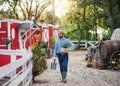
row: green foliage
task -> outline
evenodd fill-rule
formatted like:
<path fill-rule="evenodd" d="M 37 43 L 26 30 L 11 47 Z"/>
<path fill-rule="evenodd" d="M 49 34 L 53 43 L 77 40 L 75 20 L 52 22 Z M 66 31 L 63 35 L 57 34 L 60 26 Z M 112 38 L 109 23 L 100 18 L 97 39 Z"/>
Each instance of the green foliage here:
<path fill-rule="evenodd" d="M 5 43 L 7 45 L 13 42 L 12 41 L 12 40 L 8 38 L 6 38 Z"/>
<path fill-rule="evenodd" d="M 7 18 L 11 19 L 15 19 L 15 13 L 14 15 L 13 11 L 9 10 L 5 11 L 2 9 L 0 11 L 0 19 Z"/>
<path fill-rule="evenodd" d="M 91 40 L 99 38 L 97 36 L 96 30 L 98 26 L 104 28 L 105 31 L 107 31 L 107 32 L 103 32 L 103 37 L 109 39 L 111 35 L 111 34 L 116 28 L 120 27 L 120 3 L 119 5 L 120 1 L 118 0 L 68 0 L 72 3 L 70 7 L 71 8 L 67 14 L 62 18 L 61 23 L 62 21 L 61 25 L 63 29 L 66 33 L 66 36 L 74 40 L 79 40 L 81 34 L 82 36 L 82 40 Z M 89 32 L 93 32 L 95 34 L 93 34 Z M 80 34 L 80 30 L 82 30 L 81 32 Z M 109 31 L 108 29 L 109 27 Z"/>
<path fill-rule="evenodd" d="M 43 0 L 45 1 L 39 0 L 2 0 L 1 2 L 0 0 L 0 5 L 3 5 L 1 6 L 7 13 L 7 10 L 11 10 L 14 15 L 14 19 L 18 19 L 22 18 L 21 20 L 23 20 L 23 18 L 26 18 L 29 20 L 31 20 L 31 17 L 32 13 L 35 13 L 35 19 L 36 21 L 39 20 L 40 17 L 42 13 L 45 9 L 50 3 L 50 1 L 48 0 Z M 4 9 L 4 6 L 9 8 L 5 9 Z M 2 17 L 5 18 L 10 18 L 8 17 Z M 19 13 L 22 13 L 20 16 Z M 33 3 L 34 2 L 36 3 Z"/>
<path fill-rule="evenodd" d="M 64 44 L 63 46 L 62 44 L 62 48 L 69 48 L 69 45 L 68 44 Z"/>
<path fill-rule="evenodd" d="M 110 39 L 112 33 L 109 29 L 108 32 L 103 31 L 105 32 L 103 32 L 103 37 L 106 39 Z"/>
<path fill-rule="evenodd" d="M 0 1 L 0 5 L 4 4 L 4 1 L 2 0 Z"/>
<path fill-rule="evenodd" d="M 120 70 L 120 59 L 119 62 L 117 66 Z"/>
<path fill-rule="evenodd" d="M 55 45 L 55 41 L 56 42 L 54 37 L 51 38 L 52 42 L 52 45 Z"/>
<path fill-rule="evenodd" d="M 92 26 L 91 17 L 88 17 L 92 14 L 88 15 L 90 14 L 88 12 L 89 8 L 87 8 L 87 2 L 84 1 L 86 0 L 80 0 L 82 1 L 76 0 L 77 1 L 73 0 L 69 0 L 72 2 L 75 2 L 71 5 L 71 9 L 69 10 L 69 14 L 68 12 L 63 18 L 62 21 L 61 26 L 63 26 L 62 28 L 65 30 L 66 34 L 67 37 L 73 40 L 78 40 L 80 41 L 85 39 L 85 41 L 87 37 L 87 39 L 91 39 L 88 37 L 92 37 L 90 35 L 92 35 L 88 33 L 90 32 L 89 31 Z M 89 34 L 89 35 L 90 36 L 86 36 L 88 35 Z M 90 12 L 92 13 L 92 11 Z"/>
<path fill-rule="evenodd" d="M 42 14 L 40 18 L 40 22 L 48 24 L 52 24 L 53 22 L 53 13 L 54 12 L 45 10 Z M 55 24 L 59 24 L 60 20 L 56 15 L 55 18 Z"/>
<path fill-rule="evenodd" d="M 34 77 L 40 74 L 45 70 L 47 69 L 47 64 L 46 59 L 47 57 L 45 53 L 44 48 L 42 48 L 44 44 L 42 43 L 37 43 L 35 46 L 34 45 L 32 50 L 33 54 L 33 80 L 34 82 Z"/>

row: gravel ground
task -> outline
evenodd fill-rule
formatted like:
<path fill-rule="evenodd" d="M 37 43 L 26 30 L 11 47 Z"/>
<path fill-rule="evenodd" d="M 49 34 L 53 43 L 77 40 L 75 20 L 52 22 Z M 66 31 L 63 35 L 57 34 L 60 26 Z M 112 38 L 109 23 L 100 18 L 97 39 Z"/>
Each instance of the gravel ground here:
<path fill-rule="evenodd" d="M 87 64 L 85 60 L 84 62 L 86 51 L 73 51 L 75 52 L 70 52 L 69 55 L 69 64 L 67 78 L 67 83 L 64 83 L 66 84 L 60 82 L 61 78 L 61 76 L 59 70 L 59 65 L 57 62 L 57 69 L 55 70 L 51 70 L 50 67 L 50 63 L 51 63 L 53 59 L 49 59 L 47 60 L 48 62 L 49 67 L 45 72 L 38 76 L 36 78 L 37 83 L 33 83 L 33 86 L 120 86 L 120 73 L 119 71 L 107 70 L 102 70 L 90 68 L 87 68 L 86 65 Z"/>

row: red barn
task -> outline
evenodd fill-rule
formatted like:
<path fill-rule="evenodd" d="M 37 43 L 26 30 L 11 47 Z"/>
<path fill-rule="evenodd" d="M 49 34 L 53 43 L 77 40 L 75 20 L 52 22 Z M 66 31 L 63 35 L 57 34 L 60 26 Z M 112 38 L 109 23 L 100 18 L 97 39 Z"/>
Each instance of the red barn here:
<path fill-rule="evenodd" d="M 24 49 L 28 50 L 31 49 L 31 45 L 37 42 L 37 41 L 41 41 L 48 42 L 48 47 L 52 49 L 52 54 L 53 52 L 53 47 L 51 46 L 52 44 L 52 39 L 50 38 L 54 37 L 55 39 L 58 38 L 58 34 L 59 28 L 54 26 L 54 25 L 41 24 L 37 24 L 36 22 L 23 21 L 13 20 L 1 20 L 0 23 L 0 49 L 11 50 L 20 50 Z M 8 55 L 0 55 L 0 66 L 6 65 L 7 64 L 11 62 L 10 56 Z M 19 59 L 17 56 L 16 59 Z M 21 56 L 18 57 L 22 58 Z"/>
<path fill-rule="evenodd" d="M 58 35 L 59 28 L 52 25 L 42 24 L 38 24 L 35 22 L 24 21 L 14 20 L 0 20 L 0 68 L 1 66 L 0 73 L 0 79 L 3 78 L 7 77 L 6 76 L 10 78 L 10 85 L 14 84 L 14 85 L 18 86 L 19 83 L 23 83 L 27 81 L 32 81 L 32 62 L 31 60 L 32 56 L 32 52 L 31 47 L 34 43 L 44 41 L 44 42 L 48 42 L 48 48 L 52 51 L 53 51 L 53 48 L 51 46 L 51 38 L 54 37 L 56 39 Z M 15 85 L 14 83 L 15 81 L 12 82 L 11 80 L 17 80 L 13 78 L 15 77 L 20 80 L 19 81 L 18 83 L 17 81 Z M 20 79 L 21 77 L 22 75 L 22 79 Z M 10 69 L 9 71 L 6 70 Z M 50 53 L 52 54 L 54 52 Z M 11 67 L 13 68 L 8 68 Z M 4 68 L 5 70 L 3 70 Z"/>
<path fill-rule="evenodd" d="M 18 32 L 18 26 L 20 25 L 19 21 L 16 21 L 12 22 L 12 20 L 1 20 L 0 23 L 0 49 L 9 50 L 14 50 L 19 49 Z M 6 55 L 0 54 L 0 66 L 3 66 L 11 62 L 10 56 L 8 55 Z"/>

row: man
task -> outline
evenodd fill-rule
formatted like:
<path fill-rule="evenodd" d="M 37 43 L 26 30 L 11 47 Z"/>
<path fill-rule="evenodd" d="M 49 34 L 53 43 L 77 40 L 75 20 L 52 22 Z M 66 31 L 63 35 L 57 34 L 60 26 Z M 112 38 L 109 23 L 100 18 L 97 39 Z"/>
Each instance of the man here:
<path fill-rule="evenodd" d="M 71 41 L 64 37 L 64 32 L 63 31 L 59 31 L 58 36 L 60 38 L 56 41 L 55 46 L 54 53 L 54 57 L 56 57 L 57 55 L 58 59 L 60 68 L 61 75 L 62 77 L 62 81 L 60 81 L 65 83 L 66 81 L 67 83 L 66 78 L 67 73 L 68 61 L 68 53 L 69 51 L 73 51 L 74 49 L 74 45 Z M 68 48 L 63 48 L 66 46 Z"/>

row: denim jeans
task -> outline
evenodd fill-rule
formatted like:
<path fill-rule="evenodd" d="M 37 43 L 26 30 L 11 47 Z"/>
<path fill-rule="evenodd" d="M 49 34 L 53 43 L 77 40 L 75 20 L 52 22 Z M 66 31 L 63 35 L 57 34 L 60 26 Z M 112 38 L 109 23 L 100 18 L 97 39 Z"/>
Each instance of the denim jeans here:
<path fill-rule="evenodd" d="M 60 71 L 63 72 L 67 72 L 68 64 L 68 53 L 57 53 L 57 55 L 60 67 Z"/>

